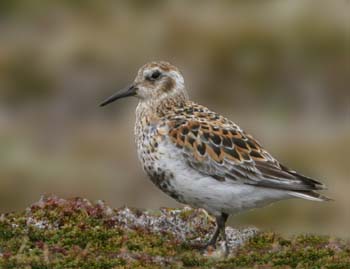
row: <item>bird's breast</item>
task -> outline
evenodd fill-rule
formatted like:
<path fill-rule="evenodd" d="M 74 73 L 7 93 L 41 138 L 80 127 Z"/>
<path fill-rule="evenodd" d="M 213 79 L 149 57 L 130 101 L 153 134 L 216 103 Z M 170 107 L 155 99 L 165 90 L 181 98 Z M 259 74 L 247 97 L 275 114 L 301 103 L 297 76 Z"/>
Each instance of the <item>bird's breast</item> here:
<path fill-rule="evenodd" d="M 156 185 L 164 191 L 166 191 L 168 187 L 168 183 L 174 176 L 172 172 L 162 163 L 162 160 L 166 158 L 167 153 L 160 149 L 160 145 L 163 145 L 166 140 L 167 128 L 165 124 L 160 123 L 144 122 L 140 121 L 135 124 L 136 143 L 137 147 L 138 157 L 144 170 L 155 185 Z"/>

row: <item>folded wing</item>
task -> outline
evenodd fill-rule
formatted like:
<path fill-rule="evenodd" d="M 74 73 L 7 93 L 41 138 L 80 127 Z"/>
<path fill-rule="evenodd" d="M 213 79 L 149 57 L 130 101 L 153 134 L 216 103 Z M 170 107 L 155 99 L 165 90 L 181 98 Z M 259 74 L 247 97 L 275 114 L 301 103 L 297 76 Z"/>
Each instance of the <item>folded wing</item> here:
<path fill-rule="evenodd" d="M 322 183 L 291 170 L 281 164 L 275 159 L 251 136 L 247 134 L 232 122 L 202 106 L 191 103 L 191 106 L 182 108 L 182 113 L 177 113 L 167 118 L 167 123 L 171 140 L 177 147 L 183 150 L 183 154 L 188 163 L 188 165 L 205 175 L 209 175 L 220 181 L 231 180 L 241 183 L 246 184 L 291 191 L 310 192 L 326 188 Z"/>

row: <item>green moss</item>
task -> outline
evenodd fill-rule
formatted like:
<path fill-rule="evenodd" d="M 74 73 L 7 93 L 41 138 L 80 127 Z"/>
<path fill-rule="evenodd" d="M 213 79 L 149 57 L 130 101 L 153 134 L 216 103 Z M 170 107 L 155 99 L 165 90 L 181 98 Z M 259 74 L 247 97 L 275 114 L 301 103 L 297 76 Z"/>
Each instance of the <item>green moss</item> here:
<path fill-rule="evenodd" d="M 349 242 L 324 236 L 310 235 L 300 235 L 289 238 L 285 238 L 272 232 L 262 232 L 251 238 L 242 246 L 237 249 L 227 258 L 202 253 L 191 246 L 188 240 L 179 240 L 172 230 L 151 230 L 152 223 L 144 226 L 126 215 L 119 214 L 122 209 L 112 210 L 102 203 L 92 204 L 84 199 L 63 200 L 56 197 L 47 197 L 29 208 L 25 212 L 8 214 L 0 216 L 0 268 L 35 268 L 39 269 L 54 268 L 99 268 L 103 269 L 114 268 L 222 268 L 318 268 L 334 269 L 350 268 L 350 246 Z M 204 236 L 212 227 L 212 223 L 205 215 L 189 208 L 179 212 L 179 218 L 194 226 L 196 218 L 201 226 L 196 236 Z M 164 208 L 162 211 L 152 212 L 153 221 L 171 211 Z M 142 217 L 144 213 L 133 209 L 132 216 Z M 175 220 L 162 219 L 161 223 L 167 223 Z M 122 211 L 126 214 L 130 211 Z M 196 238 L 194 235 L 188 237 Z"/>

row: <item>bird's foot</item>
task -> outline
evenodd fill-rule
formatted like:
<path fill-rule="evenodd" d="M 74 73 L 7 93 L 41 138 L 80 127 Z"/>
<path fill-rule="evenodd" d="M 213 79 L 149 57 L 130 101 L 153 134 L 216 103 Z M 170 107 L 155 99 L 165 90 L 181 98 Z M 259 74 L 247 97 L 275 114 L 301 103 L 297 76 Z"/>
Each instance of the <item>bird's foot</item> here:
<path fill-rule="evenodd" d="M 204 244 L 202 244 L 202 249 L 205 250 L 212 250 L 216 249 L 216 242 L 212 242 L 210 241 Z"/>
<path fill-rule="evenodd" d="M 226 258 L 227 256 L 228 258 L 229 252 L 229 248 L 227 240 L 225 240 L 225 254 L 224 252 Z"/>
<path fill-rule="evenodd" d="M 212 242 L 210 241 L 206 243 L 197 243 L 191 244 L 191 247 L 198 250 L 203 251 L 203 252 L 207 250 L 212 250 L 216 249 L 216 242 Z"/>
<path fill-rule="evenodd" d="M 190 246 L 194 249 L 198 250 L 202 253 L 210 253 L 217 249 L 217 247 L 216 242 L 210 242 L 210 241 L 206 243 L 199 243 L 193 244 Z M 225 241 L 224 247 L 223 249 L 224 253 L 223 253 L 226 258 L 228 256 L 230 251 L 229 252 L 229 247 L 227 241 Z"/>

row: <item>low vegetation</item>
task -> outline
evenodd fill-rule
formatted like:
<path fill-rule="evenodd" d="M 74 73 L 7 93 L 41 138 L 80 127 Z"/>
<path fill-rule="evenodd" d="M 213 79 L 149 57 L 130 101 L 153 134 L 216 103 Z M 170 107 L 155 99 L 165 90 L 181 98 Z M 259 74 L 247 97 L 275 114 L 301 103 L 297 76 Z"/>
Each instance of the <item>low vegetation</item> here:
<path fill-rule="evenodd" d="M 350 242 L 325 236 L 309 235 L 300 235 L 288 238 L 269 232 L 260 232 L 253 228 L 238 230 L 227 227 L 230 250 L 230 255 L 226 259 L 223 255 L 222 242 L 220 242 L 217 250 L 200 251 L 193 246 L 208 239 L 215 226 L 214 222 L 203 210 L 187 208 L 181 209 L 162 209 L 152 212 L 124 208 L 112 209 L 103 202 L 92 203 L 85 199 L 79 198 L 66 200 L 53 196 L 45 197 L 22 212 L 5 214 L 0 216 L 0 268 L 31 268 L 35 269 L 62 268 L 104 268 L 265 268 L 318 268 L 341 269 L 350 268 Z"/>

